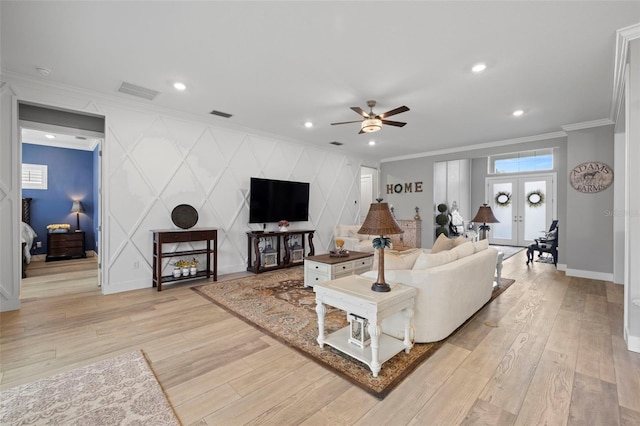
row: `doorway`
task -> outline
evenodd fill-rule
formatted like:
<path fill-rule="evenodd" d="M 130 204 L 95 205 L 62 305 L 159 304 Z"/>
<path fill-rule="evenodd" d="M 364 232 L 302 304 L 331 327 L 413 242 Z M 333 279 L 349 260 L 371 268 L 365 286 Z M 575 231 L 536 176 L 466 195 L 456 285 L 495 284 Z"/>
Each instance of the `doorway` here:
<path fill-rule="evenodd" d="M 30 170 L 34 164 L 36 169 L 45 171 L 45 186 L 22 185 L 22 198 L 30 200 L 30 222 L 37 236 L 34 242 L 34 256 L 30 257 L 38 263 L 26 266 L 26 276 L 21 285 L 21 298 L 27 289 L 34 295 L 42 296 L 74 293 L 100 289 L 102 274 L 100 269 L 103 243 L 101 221 L 102 145 L 104 141 L 104 117 L 32 104 L 19 102 L 18 106 L 20 138 L 20 164 L 32 164 L 28 167 L 22 166 L 23 170 Z M 49 224 L 64 224 L 73 235 L 55 239 L 55 255 L 49 252 Z M 58 262 L 44 262 L 49 254 L 51 259 L 65 259 Z M 87 259 L 80 258 L 79 253 L 87 253 Z M 68 241 L 73 241 L 73 249 L 68 249 L 69 245 Z M 58 225 L 56 232 L 63 231 L 63 227 Z M 79 246 L 79 241 L 84 241 L 84 247 Z M 64 288 L 66 282 L 71 284 Z M 43 276 L 52 274 L 50 278 Z"/>
<path fill-rule="evenodd" d="M 490 244 L 517 246 L 525 247 L 532 243 L 534 239 L 542 236 L 556 214 L 556 178 L 555 173 L 488 178 L 486 180 L 486 197 L 496 218 L 500 223 L 490 224 L 491 230 L 489 234 Z"/>
<path fill-rule="evenodd" d="M 361 183 L 360 200 L 359 219 L 359 223 L 363 223 L 370 208 L 370 204 L 374 202 L 378 192 L 378 170 L 367 166 L 361 166 Z"/>

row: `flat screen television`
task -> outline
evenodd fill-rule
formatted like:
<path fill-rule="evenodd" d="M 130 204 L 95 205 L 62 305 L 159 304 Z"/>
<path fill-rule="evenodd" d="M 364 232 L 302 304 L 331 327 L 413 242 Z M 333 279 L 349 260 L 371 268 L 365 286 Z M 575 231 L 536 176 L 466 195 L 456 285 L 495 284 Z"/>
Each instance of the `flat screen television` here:
<path fill-rule="evenodd" d="M 308 221 L 309 199 L 309 183 L 258 178 L 252 177 L 250 181 L 250 211 L 249 223 L 271 223 L 286 220 L 290 222 Z"/>

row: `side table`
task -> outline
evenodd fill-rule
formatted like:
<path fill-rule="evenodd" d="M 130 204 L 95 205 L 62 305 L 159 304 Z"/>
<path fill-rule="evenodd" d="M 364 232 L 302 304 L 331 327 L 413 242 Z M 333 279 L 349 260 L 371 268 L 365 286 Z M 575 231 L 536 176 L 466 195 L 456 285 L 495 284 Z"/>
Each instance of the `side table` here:
<path fill-rule="evenodd" d="M 319 334 L 317 340 L 321 348 L 326 344 L 368 365 L 372 372 L 374 377 L 378 376 L 382 364 L 403 350 L 408 354 L 413 345 L 410 339 L 414 304 L 417 290 L 412 287 L 400 284 L 393 286 L 390 292 L 382 293 L 371 291 L 371 280 L 357 275 L 352 275 L 330 281 L 314 284 L 314 290 L 316 297 Z M 326 305 L 330 305 L 367 320 L 370 339 L 370 346 L 361 347 L 349 341 L 350 333 L 350 326 L 343 328 L 325 337 L 324 322 L 326 311 Z M 382 320 L 400 311 L 404 311 L 405 321 L 404 341 L 383 333 L 381 325 Z"/>

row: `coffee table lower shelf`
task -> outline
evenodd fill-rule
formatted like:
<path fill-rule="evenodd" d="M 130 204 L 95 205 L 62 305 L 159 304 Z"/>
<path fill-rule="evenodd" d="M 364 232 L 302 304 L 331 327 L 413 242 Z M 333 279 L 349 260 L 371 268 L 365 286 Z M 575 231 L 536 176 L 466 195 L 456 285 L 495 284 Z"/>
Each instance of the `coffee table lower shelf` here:
<path fill-rule="evenodd" d="M 364 363 L 370 368 L 372 368 L 372 350 L 370 345 L 363 348 L 348 341 L 350 334 L 350 327 L 347 326 L 325 337 L 323 343 L 329 345 L 343 353 L 348 355 Z M 378 356 L 380 365 L 384 363 L 403 350 L 411 349 L 406 347 L 404 342 L 389 335 L 382 333 L 379 338 L 379 352 Z"/>

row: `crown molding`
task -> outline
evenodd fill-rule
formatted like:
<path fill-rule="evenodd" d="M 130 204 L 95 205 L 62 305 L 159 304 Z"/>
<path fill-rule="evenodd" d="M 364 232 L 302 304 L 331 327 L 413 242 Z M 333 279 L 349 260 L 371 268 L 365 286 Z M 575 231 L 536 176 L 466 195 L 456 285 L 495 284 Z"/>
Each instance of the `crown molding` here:
<path fill-rule="evenodd" d="M 612 99 L 610 114 L 610 118 L 612 122 L 616 122 L 621 109 L 624 98 L 625 72 L 628 62 L 628 48 L 630 42 L 640 38 L 640 23 L 620 29 L 616 31 L 616 45 L 614 69 L 614 75 Z"/>
<path fill-rule="evenodd" d="M 386 158 L 380 160 L 381 163 L 413 159 L 419 158 L 436 156 L 455 153 L 472 151 L 474 150 L 505 146 L 557 138 L 567 136 L 566 132 L 562 131 L 510 139 L 463 146 L 454 148 L 450 148 L 402 156 Z"/>
<path fill-rule="evenodd" d="M 613 120 L 608 118 L 604 119 L 601 119 L 584 122 L 568 124 L 560 127 L 566 132 L 569 131 L 573 131 L 590 128 L 611 125 L 615 124 Z"/>

